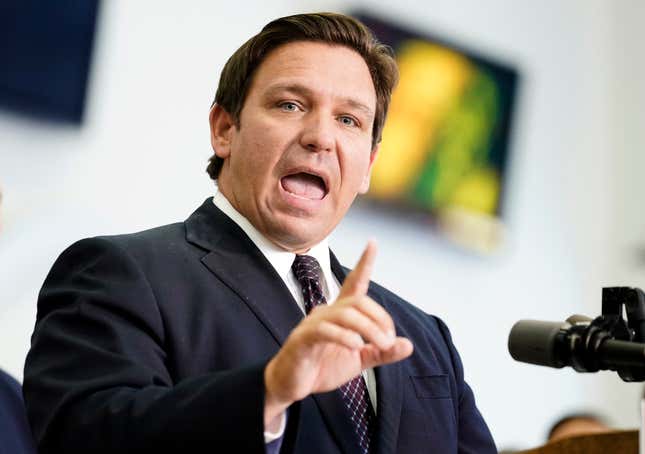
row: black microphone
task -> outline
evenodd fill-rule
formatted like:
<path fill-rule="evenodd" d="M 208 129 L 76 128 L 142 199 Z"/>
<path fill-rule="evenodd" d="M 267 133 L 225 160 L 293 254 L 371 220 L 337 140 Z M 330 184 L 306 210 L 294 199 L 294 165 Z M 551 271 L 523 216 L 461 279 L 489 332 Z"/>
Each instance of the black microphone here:
<path fill-rule="evenodd" d="M 566 347 L 568 332 L 572 325 L 588 324 L 593 320 L 585 315 L 571 315 L 565 322 L 553 322 L 529 320 L 521 320 L 514 325 L 509 336 L 508 343 L 509 352 L 515 360 L 550 367 L 561 368 L 568 365 L 569 354 Z"/>
<path fill-rule="evenodd" d="M 529 320 L 519 320 L 512 328 L 508 338 L 508 347 L 510 355 L 517 361 L 557 368 L 561 368 L 567 365 L 567 355 L 565 346 L 566 342 L 567 330 L 570 325 L 566 323 Z"/>
<path fill-rule="evenodd" d="M 638 288 L 626 287 L 605 287 L 602 291 L 602 315 L 594 319 L 581 315 L 572 315 L 564 322 L 555 322 L 528 320 L 520 320 L 512 327 L 508 340 L 508 348 L 511 355 L 515 360 L 532 364 L 558 368 L 569 366 L 580 372 L 595 372 L 601 370 L 614 370 L 625 381 L 645 381 L 645 292 Z"/>
<path fill-rule="evenodd" d="M 569 317 L 566 322 L 554 322 L 530 320 L 520 320 L 512 327 L 508 340 L 508 348 L 511 355 L 515 360 L 532 364 L 558 368 L 569 366 L 580 372 L 595 372 L 599 370 L 616 370 L 622 367 L 632 367 L 645 368 L 645 344 L 624 340 L 612 339 L 609 333 L 600 329 L 594 329 L 591 318 L 576 315 Z"/>

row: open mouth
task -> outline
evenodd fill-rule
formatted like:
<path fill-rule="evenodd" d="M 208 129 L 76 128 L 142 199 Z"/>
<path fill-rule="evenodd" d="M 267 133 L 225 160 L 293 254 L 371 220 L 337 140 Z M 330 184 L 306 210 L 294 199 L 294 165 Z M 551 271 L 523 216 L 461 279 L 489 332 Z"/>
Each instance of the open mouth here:
<path fill-rule="evenodd" d="M 321 200 L 324 198 L 328 191 L 325 181 L 320 176 L 305 172 L 299 172 L 281 177 L 281 184 L 284 190 L 295 196 L 311 200 Z"/>

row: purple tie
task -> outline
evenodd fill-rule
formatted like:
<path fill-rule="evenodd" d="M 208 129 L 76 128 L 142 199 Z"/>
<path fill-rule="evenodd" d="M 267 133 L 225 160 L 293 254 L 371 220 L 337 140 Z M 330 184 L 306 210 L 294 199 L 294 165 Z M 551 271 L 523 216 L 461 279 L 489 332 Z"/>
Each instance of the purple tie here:
<path fill-rule="evenodd" d="M 369 398 L 366 385 L 361 374 L 339 388 L 346 408 L 355 430 L 363 454 L 368 454 L 370 450 L 370 443 L 375 421 L 375 416 Z M 314 257 L 303 255 L 296 255 L 292 268 L 296 278 L 301 285 L 305 307 L 307 315 L 315 307 L 322 304 L 326 304 L 326 299 L 323 294 L 320 279 L 322 271 L 318 262 Z"/>

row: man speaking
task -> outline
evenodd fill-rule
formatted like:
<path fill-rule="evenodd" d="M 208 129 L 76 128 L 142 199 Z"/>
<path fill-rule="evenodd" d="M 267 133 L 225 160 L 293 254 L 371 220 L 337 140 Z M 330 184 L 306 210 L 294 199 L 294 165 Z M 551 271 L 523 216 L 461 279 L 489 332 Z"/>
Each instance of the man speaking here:
<path fill-rule="evenodd" d="M 189 452 L 408 453 L 495 453 L 494 443 L 464 379 L 461 362 L 445 325 L 369 280 L 376 252 L 370 242 L 353 271 L 347 273 L 327 247 L 327 239 L 359 193 L 366 192 L 397 71 L 390 49 L 378 43 L 364 26 L 348 16 L 327 13 L 297 15 L 274 20 L 236 51 L 224 67 L 209 119 L 213 150 L 207 173 L 218 182 L 215 196 L 205 201 L 186 221 L 134 234 L 86 239 L 70 247 L 58 259 L 40 291 L 37 321 L 25 369 L 24 390 L 29 417 L 41 453 Z"/>

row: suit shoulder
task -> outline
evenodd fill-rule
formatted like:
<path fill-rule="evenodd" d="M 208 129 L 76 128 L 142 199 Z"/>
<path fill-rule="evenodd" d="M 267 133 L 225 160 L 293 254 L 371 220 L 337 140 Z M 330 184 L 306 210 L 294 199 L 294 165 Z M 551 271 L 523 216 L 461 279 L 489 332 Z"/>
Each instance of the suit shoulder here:
<path fill-rule="evenodd" d="M 185 242 L 185 227 L 183 222 L 178 222 L 144 230 L 137 232 L 124 234 L 94 237 L 93 239 L 97 241 L 105 241 L 124 248 L 131 250 L 132 248 L 137 249 L 158 248 L 160 244 L 180 241 Z"/>
<path fill-rule="evenodd" d="M 88 263 L 94 263 L 99 259 L 111 261 L 116 260 L 128 260 L 143 264 L 149 261 L 154 261 L 161 257 L 166 257 L 177 254 L 178 250 L 186 251 L 188 245 L 185 239 L 185 228 L 183 223 L 179 222 L 132 233 L 91 237 L 82 239 L 73 243 L 62 252 L 56 261 L 54 268 L 63 263 L 73 268 L 86 267 Z"/>
<path fill-rule="evenodd" d="M 442 329 L 446 326 L 441 319 L 435 315 L 429 314 L 381 285 L 371 281 L 370 284 L 370 292 L 379 298 L 381 302 L 388 310 L 392 311 L 394 316 L 402 321 L 407 321 L 424 325 L 430 325 L 434 328 Z"/>
<path fill-rule="evenodd" d="M 138 251 L 150 249 L 158 249 L 162 244 L 175 243 L 179 241 L 185 242 L 185 227 L 182 222 L 178 222 L 131 233 L 111 235 L 104 235 L 86 238 L 77 241 L 67 248 L 72 250 L 99 247 L 114 247 L 134 253 Z"/>

